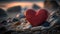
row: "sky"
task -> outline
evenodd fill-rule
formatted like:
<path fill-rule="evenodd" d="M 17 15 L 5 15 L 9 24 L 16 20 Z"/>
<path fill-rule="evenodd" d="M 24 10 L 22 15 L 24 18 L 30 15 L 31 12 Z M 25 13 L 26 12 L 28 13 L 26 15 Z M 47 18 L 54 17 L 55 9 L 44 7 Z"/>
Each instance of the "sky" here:
<path fill-rule="evenodd" d="M 28 6 L 26 7 L 30 7 L 35 3 L 41 7 L 44 7 L 44 0 L 0 0 L 0 7 L 2 7 L 6 9 L 10 7 L 19 5 L 23 7 Z M 2 2 L 2 3 L 1 4 L 1 2 Z"/>
<path fill-rule="evenodd" d="M 9 2 L 3 3 L 5 2 L 1 3 L 0 2 L 0 7 L 4 8 L 2 9 L 7 9 L 11 7 L 16 6 L 26 7 L 27 6 L 29 8 L 31 8 L 33 4 L 37 4 L 38 6 L 43 7 L 44 3 L 40 1 L 41 2 L 19 2 L 13 1 L 15 2 Z"/>
<path fill-rule="evenodd" d="M 46 1 L 44 0 L 0 0 L 0 2 L 5 2 L 9 1 L 7 2 L 16 1 L 32 1 L 30 2 L 37 1 Z M 60 1 L 60 0 L 56 0 L 56 1 Z M 50 0 L 52 1 L 54 0 Z"/>
<path fill-rule="evenodd" d="M 28 2 L 32 1 L 30 2 L 37 1 L 45 1 L 43 0 L 0 0 L 0 2 L 5 2 L 9 1 L 7 2 L 18 1 L 30 1 Z"/>

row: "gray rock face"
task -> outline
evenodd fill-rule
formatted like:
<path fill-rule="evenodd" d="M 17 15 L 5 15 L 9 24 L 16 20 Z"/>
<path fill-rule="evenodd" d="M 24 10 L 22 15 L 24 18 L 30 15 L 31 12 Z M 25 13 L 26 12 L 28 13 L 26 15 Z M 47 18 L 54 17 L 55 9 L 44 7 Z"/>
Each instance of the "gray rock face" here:
<path fill-rule="evenodd" d="M 38 6 L 39 5 L 33 4 L 32 8 L 36 10 L 42 8 Z"/>
<path fill-rule="evenodd" d="M 0 21 L 2 21 L 6 19 L 7 19 L 8 15 L 7 14 L 5 10 L 4 12 L 4 10 L 0 8 Z"/>
<path fill-rule="evenodd" d="M 53 10 L 52 9 L 56 10 L 54 9 L 56 9 L 60 6 L 59 5 L 56 1 L 47 1 L 47 0 L 44 2 L 45 8 Z"/>
<path fill-rule="evenodd" d="M 21 12 L 21 6 L 15 6 L 11 7 L 7 9 L 8 17 L 13 18 L 14 16 L 15 18 L 17 14 Z"/>

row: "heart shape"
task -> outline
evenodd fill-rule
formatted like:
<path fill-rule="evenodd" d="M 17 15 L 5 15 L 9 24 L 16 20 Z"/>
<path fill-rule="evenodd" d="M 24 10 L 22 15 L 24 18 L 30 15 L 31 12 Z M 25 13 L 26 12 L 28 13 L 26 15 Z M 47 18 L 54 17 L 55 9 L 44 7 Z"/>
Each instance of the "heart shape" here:
<path fill-rule="evenodd" d="M 39 11 L 36 11 L 32 9 L 28 9 L 26 12 L 26 16 L 25 14 L 27 20 L 29 21 L 31 25 L 35 27 L 35 26 L 39 26 L 44 23 L 44 20 L 45 22 L 48 17 L 48 11 L 44 9 L 40 9 Z"/>

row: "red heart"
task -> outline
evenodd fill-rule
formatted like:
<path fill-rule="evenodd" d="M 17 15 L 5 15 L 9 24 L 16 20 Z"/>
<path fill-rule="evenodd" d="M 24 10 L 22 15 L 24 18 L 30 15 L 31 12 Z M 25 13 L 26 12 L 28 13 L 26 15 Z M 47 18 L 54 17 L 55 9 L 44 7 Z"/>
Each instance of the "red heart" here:
<path fill-rule="evenodd" d="M 35 27 L 36 26 L 38 26 L 44 23 L 44 20 L 45 22 L 48 16 L 48 11 L 44 9 L 42 9 L 38 11 L 36 11 L 32 9 L 28 9 L 26 12 L 26 16 L 25 14 L 27 20 L 29 21 L 31 25 Z"/>

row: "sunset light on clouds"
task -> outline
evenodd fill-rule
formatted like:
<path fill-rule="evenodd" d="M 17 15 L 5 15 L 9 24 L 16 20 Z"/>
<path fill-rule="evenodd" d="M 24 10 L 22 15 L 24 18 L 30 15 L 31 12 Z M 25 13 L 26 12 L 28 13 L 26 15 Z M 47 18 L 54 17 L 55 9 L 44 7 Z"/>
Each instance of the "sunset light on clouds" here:
<path fill-rule="evenodd" d="M 33 4 L 36 4 L 42 8 L 44 7 L 44 3 L 42 2 L 12 2 L 8 3 L 5 3 L 5 7 L 2 8 L 8 9 L 10 7 L 17 6 L 26 7 L 26 6 L 30 8 L 31 8 Z"/>

